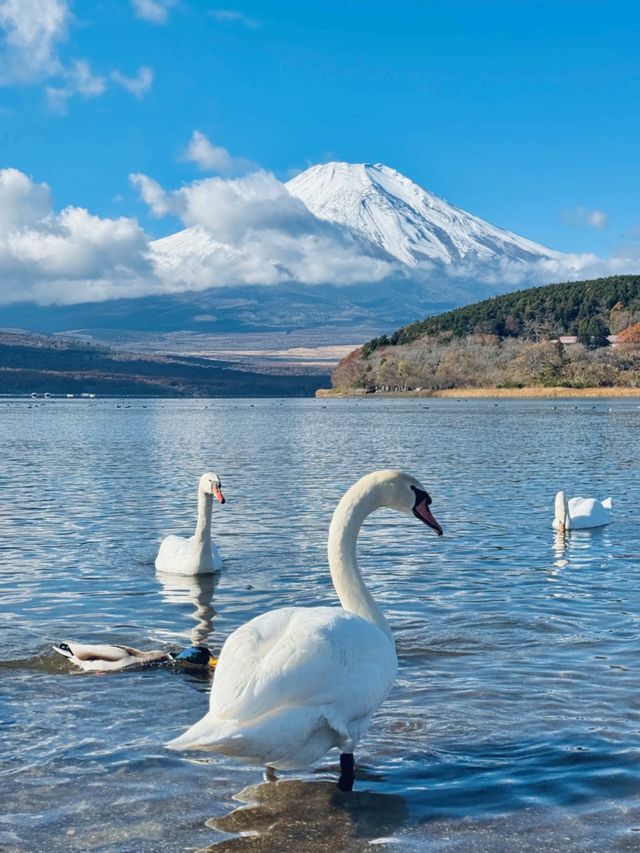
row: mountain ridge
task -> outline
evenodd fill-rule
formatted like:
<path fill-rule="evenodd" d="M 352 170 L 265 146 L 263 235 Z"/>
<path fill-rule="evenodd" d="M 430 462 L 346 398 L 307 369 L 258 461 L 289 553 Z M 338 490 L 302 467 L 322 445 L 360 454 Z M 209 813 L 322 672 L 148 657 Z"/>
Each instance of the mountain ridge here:
<path fill-rule="evenodd" d="M 1 325 L 50 332 L 82 331 L 98 339 L 113 339 L 107 332 L 192 332 L 234 334 L 259 331 L 275 335 L 302 329 L 327 329 L 326 344 L 335 343 L 337 327 L 351 328 L 353 343 L 412 320 L 415 316 L 446 310 L 506 291 L 525 278 L 534 286 L 557 275 L 557 260 L 568 257 L 484 221 L 450 204 L 384 164 L 329 163 L 311 167 L 282 185 L 272 176 L 265 180 L 278 208 L 267 216 L 262 196 L 259 216 L 247 215 L 253 226 L 219 231 L 195 224 L 147 244 L 158 278 L 168 289 L 155 294 L 67 304 L 40 305 L 24 301 L 2 307 Z M 215 178 L 237 206 L 231 210 L 241 219 L 253 205 L 251 175 L 233 181 Z M 389 269 L 383 278 L 358 277 L 358 263 L 366 256 Z M 346 278 L 341 281 L 323 280 L 318 272 L 333 249 L 336 245 L 338 263 L 325 269 L 340 269 Z M 309 282 L 295 279 L 295 271 L 306 264 L 318 266 Z M 221 208 L 213 211 L 216 223 L 224 218 L 224 200 Z M 291 233 L 283 231 L 282 222 L 293 222 Z"/>
<path fill-rule="evenodd" d="M 304 202 L 314 215 L 321 219 L 349 227 L 385 250 L 406 266 L 415 269 L 423 261 L 448 265 L 473 257 L 482 262 L 504 257 L 524 263 L 542 259 L 561 259 L 563 254 L 489 223 L 453 205 L 384 164 L 332 162 L 313 166 L 284 184 L 290 193 Z"/>

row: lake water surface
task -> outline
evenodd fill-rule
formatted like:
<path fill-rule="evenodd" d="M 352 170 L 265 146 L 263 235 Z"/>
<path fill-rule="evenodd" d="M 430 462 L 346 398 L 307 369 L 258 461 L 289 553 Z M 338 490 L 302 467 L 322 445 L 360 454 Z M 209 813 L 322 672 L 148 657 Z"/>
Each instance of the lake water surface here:
<path fill-rule="evenodd" d="M 0 845 L 2 851 L 330 851 L 640 851 L 640 408 L 635 400 L 229 400 L 220 401 L 4 400 L 0 402 Z M 341 493 L 365 472 L 382 467 L 400 467 L 420 479 L 433 496 L 433 511 L 446 533 L 441 539 L 411 518 L 384 511 L 371 518 L 360 536 L 360 563 L 371 589 L 389 617 L 398 645 L 400 676 L 359 750 L 357 790 L 345 796 L 335 790 L 337 754 L 310 772 L 281 774 L 278 783 L 264 783 L 261 770 L 219 756 L 174 754 L 162 746 L 206 711 L 209 687 L 206 677 L 163 668 L 103 675 L 76 673 L 50 646 L 62 640 L 121 642 L 145 648 L 179 648 L 204 639 L 215 650 L 236 626 L 265 610 L 286 605 L 336 603 L 324 556 L 329 520 Z M 168 532 L 193 533 L 197 479 L 206 469 L 219 472 L 228 503 L 214 509 L 213 530 L 226 566 L 216 584 L 157 577 L 153 564 L 159 541 Z M 556 489 L 575 495 L 615 496 L 615 522 L 605 529 L 573 533 L 564 542 L 550 528 Z"/>

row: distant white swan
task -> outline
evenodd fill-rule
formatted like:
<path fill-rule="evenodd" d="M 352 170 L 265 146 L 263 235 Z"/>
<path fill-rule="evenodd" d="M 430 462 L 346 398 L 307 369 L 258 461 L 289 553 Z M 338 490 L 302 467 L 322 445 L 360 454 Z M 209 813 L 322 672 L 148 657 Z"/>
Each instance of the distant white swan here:
<path fill-rule="evenodd" d="M 390 691 L 397 671 L 396 649 L 389 625 L 363 582 L 356 560 L 356 538 L 367 515 L 384 506 L 416 517 L 442 535 L 442 530 L 429 509 L 432 499 L 416 479 L 397 471 L 385 470 L 366 475 L 345 493 L 334 513 L 329 532 L 328 549 L 330 572 L 342 607 L 290 607 L 270 611 L 246 623 L 229 636 L 222 649 L 211 694 L 209 712 L 182 735 L 167 744 L 172 750 L 202 749 L 215 751 L 247 762 L 282 769 L 293 769 L 310 765 L 335 746 L 341 750 L 339 788 L 351 791 L 354 778 L 354 751 L 373 714 Z"/>
<path fill-rule="evenodd" d="M 595 498 L 589 498 L 575 497 L 568 500 L 564 491 L 558 491 L 555 500 L 555 516 L 553 522 L 554 529 L 561 531 L 576 529 L 585 529 L 598 527 L 606 525 L 611 521 L 610 516 L 612 509 L 612 498 L 609 497 L 602 501 Z"/>
<path fill-rule="evenodd" d="M 220 504 L 226 503 L 222 493 L 220 478 L 214 473 L 206 473 L 200 478 L 198 490 L 198 517 L 195 535 L 188 538 L 172 535 L 167 536 L 162 542 L 154 564 L 158 571 L 182 575 L 209 574 L 222 570 L 222 561 L 219 551 L 211 539 L 211 516 L 214 496 Z"/>

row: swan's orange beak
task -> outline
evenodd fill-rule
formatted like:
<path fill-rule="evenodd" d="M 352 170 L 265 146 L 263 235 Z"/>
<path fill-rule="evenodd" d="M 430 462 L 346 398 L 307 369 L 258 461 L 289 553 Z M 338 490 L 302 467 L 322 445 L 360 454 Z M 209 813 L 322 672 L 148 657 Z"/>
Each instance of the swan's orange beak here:
<path fill-rule="evenodd" d="M 413 514 L 420 520 L 436 531 L 439 536 L 443 536 L 443 530 L 431 512 L 426 500 L 423 499 L 416 504 L 413 509 Z"/>
<path fill-rule="evenodd" d="M 212 487 L 212 493 L 216 499 L 220 504 L 225 504 L 225 499 L 223 495 L 220 487 L 214 484 Z"/>

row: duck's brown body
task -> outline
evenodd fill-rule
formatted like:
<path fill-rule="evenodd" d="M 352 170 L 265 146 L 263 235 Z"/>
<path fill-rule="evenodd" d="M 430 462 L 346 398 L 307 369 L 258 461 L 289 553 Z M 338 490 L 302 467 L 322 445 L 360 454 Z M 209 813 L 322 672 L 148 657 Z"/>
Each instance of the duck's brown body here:
<path fill-rule="evenodd" d="M 171 660 L 169 653 L 160 650 L 142 651 L 131 647 L 120 645 L 94 644 L 82 644 L 70 642 L 64 642 L 53 648 L 83 670 L 101 672 L 119 670 L 138 665 L 143 665 Z"/>

